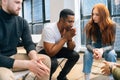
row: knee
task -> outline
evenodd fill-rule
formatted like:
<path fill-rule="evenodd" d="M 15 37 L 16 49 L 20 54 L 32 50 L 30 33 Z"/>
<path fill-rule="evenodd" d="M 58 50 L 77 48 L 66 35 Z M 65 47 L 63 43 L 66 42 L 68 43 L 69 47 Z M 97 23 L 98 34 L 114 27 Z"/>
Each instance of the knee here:
<path fill-rule="evenodd" d="M 49 68 L 51 68 L 51 60 L 49 56 L 42 54 L 38 54 L 40 58 L 43 58 L 42 62 Z"/>
<path fill-rule="evenodd" d="M 74 50 L 72 57 L 72 59 L 76 61 L 77 60 L 78 60 L 80 56 L 79 53 L 78 53 L 75 51 Z"/>
<path fill-rule="evenodd" d="M 15 80 L 15 78 L 13 72 L 9 69 L 2 67 L 0 67 L 0 80 Z"/>
<path fill-rule="evenodd" d="M 45 55 L 44 58 L 46 59 L 42 62 L 45 64 L 50 68 L 51 68 L 51 60 L 49 56 Z"/>
<path fill-rule="evenodd" d="M 92 53 L 87 50 L 86 50 L 84 54 L 84 58 L 91 58 L 93 56 Z"/>
<path fill-rule="evenodd" d="M 116 57 L 117 57 L 117 55 L 114 50 L 113 50 L 109 52 L 108 55 L 109 58 Z"/>
<path fill-rule="evenodd" d="M 116 62 L 117 58 L 117 53 L 116 55 L 115 50 L 114 52 L 113 50 L 109 52 L 108 55 L 105 56 L 106 60 L 109 61 Z M 106 56 L 107 56 L 107 57 L 106 58 Z"/>

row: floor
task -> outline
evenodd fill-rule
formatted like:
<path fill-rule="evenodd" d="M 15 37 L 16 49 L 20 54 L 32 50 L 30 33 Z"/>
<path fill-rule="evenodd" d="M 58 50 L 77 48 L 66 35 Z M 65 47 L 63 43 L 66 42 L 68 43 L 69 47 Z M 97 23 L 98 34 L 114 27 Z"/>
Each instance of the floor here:
<path fill-rule="evenodd" d="M 67 76 L 68 79 L 71 80 L 84 80 L 84 75 L 82 71 L 83 67 L 83 53 L 80 53 L 80 59 L 79 60 L 69 73 Z M 104 65 L 102 62 L 104 59 L 100 60 L 94 60 L 92 68 L 92 72 L 90 76 L 90 80 L 108 80 L 108 77 L 103 75 L 102 74 L 100 68 L 103 64 Z M 60 66 L 59 66 L 54 74 L 53 73 L 52 80 L 58 80 L 56 78 L 59 73 L 61 70 L 61 68 Z M 63 68 L 63 66 L 66 60 L 64 60 L 64 63 L 63 61 L 61 65 Z"/>

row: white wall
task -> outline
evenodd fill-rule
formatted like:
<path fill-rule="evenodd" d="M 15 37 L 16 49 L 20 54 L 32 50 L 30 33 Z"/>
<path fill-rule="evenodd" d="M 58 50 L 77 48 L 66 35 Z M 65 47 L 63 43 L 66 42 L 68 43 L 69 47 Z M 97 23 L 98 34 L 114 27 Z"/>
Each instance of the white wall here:
<path fill-rule="evenodd" d="M 58 21 L 59 17 L 59 13 L 64 7 L 64 0 L 50 0 L 50 20 L 51 22 Z"/>
<path fill-rule="evenodd" d="M 74 11 L 75 13 L 75 26 L 77 31 L 76 34 L 75 38 L 76 46 L 75 50 L 78 51 L 80 51 L 81 44 L 80 43 L 80 39 L 81 41 L 80 36 L 81 38 L 80 33 L 80 5 L 79 7 L 80 3 L 80 0 L 50 0 L 50 15 L 51 13 L 50 17 L 50 21 L 53 22 L 58 21 L 59 17 L 59 14 L 62 9 L 67 8 L 68 8 Z"/>
<path fill-rule="evenodd" d="M 81 34 L 80 30 L 81 32 L 80 28 L 81 30 L 80 25 L 80 0 L 72 0 L 75 1 L 74 6 L 75 4 L 74 8 L 75 16 L 75 26 L 77 31 L 76 34 L 75 40 L 76 44 L 76 48 L 75 49 L 76 51 L 80 51 L 81 47 L 81 37 L 80 32 Z"/>

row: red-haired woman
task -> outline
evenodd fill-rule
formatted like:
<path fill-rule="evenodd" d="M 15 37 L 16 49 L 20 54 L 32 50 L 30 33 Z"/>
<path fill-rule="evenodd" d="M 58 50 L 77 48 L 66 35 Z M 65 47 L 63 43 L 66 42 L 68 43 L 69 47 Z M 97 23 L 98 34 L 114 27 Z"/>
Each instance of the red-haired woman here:
<path fill-rule="evenodd" d="M 85 80 L 89 80 L 89 78 L 90 74 L 93 61 L 93 57 L 95 59 L 101 59 L 103 55 L 103 57 L 104 57 L 106 61 L 115 62 L 116 62 L 116 56 L 117 56 L 113 47 L 114 46 L 115 36 L 116 28 L 115 23 L 111 20 L 110 15 L 108 9 L 104 4 L 100 3 L 98 4 L 97 4 L 93 7 L 92 12 L 91 18 L 87 24 L 86 25 L 84 31 L 85 29 L 86 37 L 86 44 L 87 50 L 85 51 L 84 58 L 83 72 L 85 73 Z M 113 78 L 113 77 L 110 76 L 110 78 Z M 113 79 L 109 79 L 111 80 Z"/>

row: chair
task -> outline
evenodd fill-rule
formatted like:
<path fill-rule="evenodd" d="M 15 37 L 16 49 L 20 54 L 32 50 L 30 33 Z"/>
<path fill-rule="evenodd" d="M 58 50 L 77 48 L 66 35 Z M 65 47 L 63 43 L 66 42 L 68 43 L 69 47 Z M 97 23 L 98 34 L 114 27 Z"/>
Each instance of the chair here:
<path fill-rule="evenodd" d="M 67 60 L 64 58 L 63 58 L 59 61 L 58 59 L 58 68 L 60 65 L 61 70 L 63 68 L 62 65 L 63 62 Z"/>

